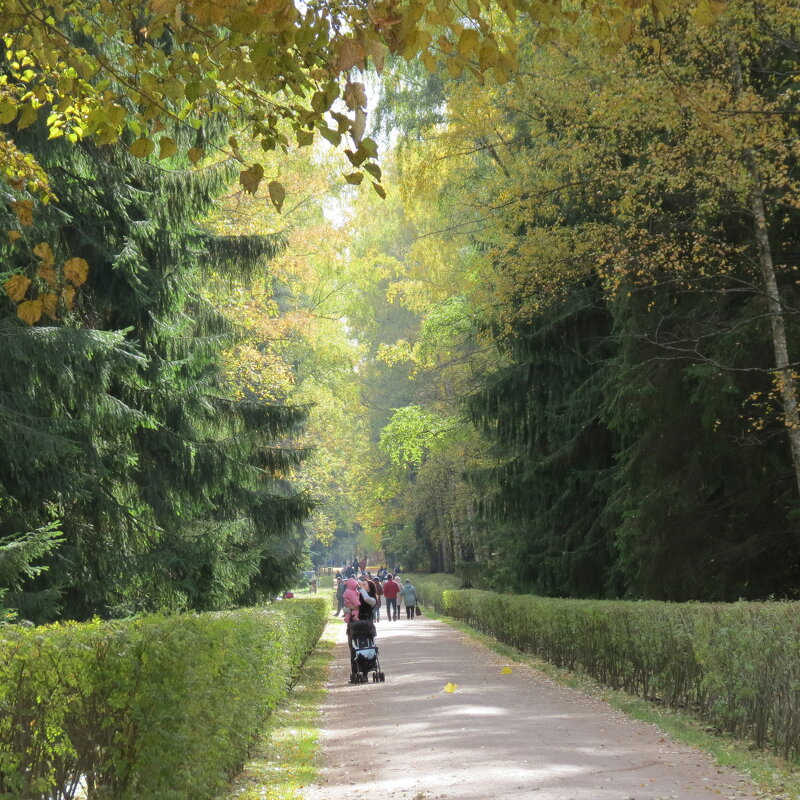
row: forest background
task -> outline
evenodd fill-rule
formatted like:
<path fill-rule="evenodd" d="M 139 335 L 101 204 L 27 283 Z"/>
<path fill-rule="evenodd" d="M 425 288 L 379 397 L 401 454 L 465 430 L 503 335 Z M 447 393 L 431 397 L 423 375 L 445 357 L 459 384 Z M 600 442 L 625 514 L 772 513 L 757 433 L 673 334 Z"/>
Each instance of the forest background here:
<path fill-rule="evenodd" d="M 408 27 L 391 54 L 339 45 L 335 72 L 348 75 L 341 98 L 328 87 L 311 93 L 307 119 L 294 109 L 257 128 L 246 114 L 197 112 L 204 85 L 185 84 L 186 106 L 165 123 L 148 112 L 146 69 L 119 116 L 107 109 L 84 129 L 48 89 L 17 32 L 7 35 L 2 104 L 6 181 L 0 417 L 4 450 L 0 464 L 0 583 L 3 605 L 32 621 L 166 609 L 206 610 L 258 602 L 288 586 L 303 566 L 380 550 L 390 565 L 459 572 L 466 583 L 556 596 L 729 599 L 796 595 L 800 565 L 800 442 L 794 352 L 798 347 L 800 9 L 786 1 L 603 6 L 580 11 L 536 3 L 430 11 L 443 34 Z M 103 39 L 63 18 L 52 23 L 109 58 L 147 35 Z M 60 92 L 86 101 L 99 82 L 76 74 Z"/>

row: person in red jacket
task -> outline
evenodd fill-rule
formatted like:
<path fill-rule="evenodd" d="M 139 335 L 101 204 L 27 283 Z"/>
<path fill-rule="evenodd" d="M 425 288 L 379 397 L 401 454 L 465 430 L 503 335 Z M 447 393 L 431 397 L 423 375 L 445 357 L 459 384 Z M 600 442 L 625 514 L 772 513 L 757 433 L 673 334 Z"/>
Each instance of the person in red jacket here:
<path fill-rule="evenodd" d="M 394 580 L 392 574 L 388 574 L 386 582 L 383 585 L 383 594 L 386 601 L 386 613 L 389 621 L 397 621 L 399 617 L 397 602 L 397 597 L 401 589 L 400 585 Z"/>

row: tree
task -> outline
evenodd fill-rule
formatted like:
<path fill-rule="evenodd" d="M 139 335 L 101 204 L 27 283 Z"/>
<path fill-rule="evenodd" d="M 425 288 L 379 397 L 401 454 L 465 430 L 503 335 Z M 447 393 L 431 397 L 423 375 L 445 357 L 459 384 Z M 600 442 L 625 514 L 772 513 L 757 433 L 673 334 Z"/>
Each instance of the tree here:
<path fill-rule="evenodd" d="M 273 238 L 210 237 L 195 225 L 232 177 L 227 164 L 196 172 L 157 166 L 131 156 L 126 147 L 48 141 L 42 124 L 30 127 L 27 143 L 54 177 L 60 200 L 39 214 L 24 236 L 3 246 L 11 267 L 27 267 L 35 241 L 58 241 L 54 264 L 80 249 L 90 257 L 93 266 L 71 308 L 60 300 L 48 325 L 26 326 L 14 313 L 17 301 L 4 299 L 2 378 L 4 387 L 3 440 L 12 445 L 0 465 L 0 487 L 10 501 L 2 518 L 3 533 L 36 528 L 54 511 L 61 520 L 64 539 L 47 572 L 33 579 L 33 587 L 62 589 L 64 615 L 79 618 L 163 607 L 206 609 L 253 601 L 278 591 L 303 555 L 301 522 L 311 509 L 308 498 L 288 484 L 289 471 L 303 455 L 289 442 L 305 411 L 287 405 L 232 397 L 223 381 L 219 353 L 234 341 L 234 331 L 200 296 L 204 262 L 217 267 L 273 257 L 281 245 Z M 27 292 L 48 292 L 49 272 L 42 268 Z"/>

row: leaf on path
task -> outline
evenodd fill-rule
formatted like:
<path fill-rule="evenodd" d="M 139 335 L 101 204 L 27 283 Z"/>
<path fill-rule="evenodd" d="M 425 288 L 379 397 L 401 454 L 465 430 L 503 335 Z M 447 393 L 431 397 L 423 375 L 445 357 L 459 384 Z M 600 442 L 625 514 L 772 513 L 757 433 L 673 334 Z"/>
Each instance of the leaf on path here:
<path fill-rule="evenodd" d="M 445 686 L 443 690 L 444 692 L 449 693 L 455 693 L 458 687 L 455 683 L 448 682 Z"/>
<path fill-rule="evenodd" d="M 505 675 L 512 674 L 513 669 L 509 666 L 504 666 L 501 671 L 501 674 Z"/>

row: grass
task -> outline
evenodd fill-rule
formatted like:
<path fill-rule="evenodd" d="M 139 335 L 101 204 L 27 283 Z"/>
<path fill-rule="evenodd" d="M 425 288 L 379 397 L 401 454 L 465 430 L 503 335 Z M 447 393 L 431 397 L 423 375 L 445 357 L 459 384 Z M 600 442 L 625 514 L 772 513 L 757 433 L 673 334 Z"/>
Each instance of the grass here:
<path fill-rule="evenodd" d="M 661 707 L 624 692 L 603 687 L 586 675 L 559 668 L 500 642 L 455 619 L 438 613 L 428 605 L 424 612 L 429 616 L 442 621 L 467 635 L 510 661 L 525 664 L 559 683 L 599 697 L 611 706 L 639 720 L 653 724 L 677 741 L 698 748 L 712 755 L 720 765 L 729 766 L 750 777 L 763 795 L 780 800 L 800 800 L 800 766 L 765 751 L 758 750 L 746 742 L 716 733 L 685 713 L 675 710 Z"/>

